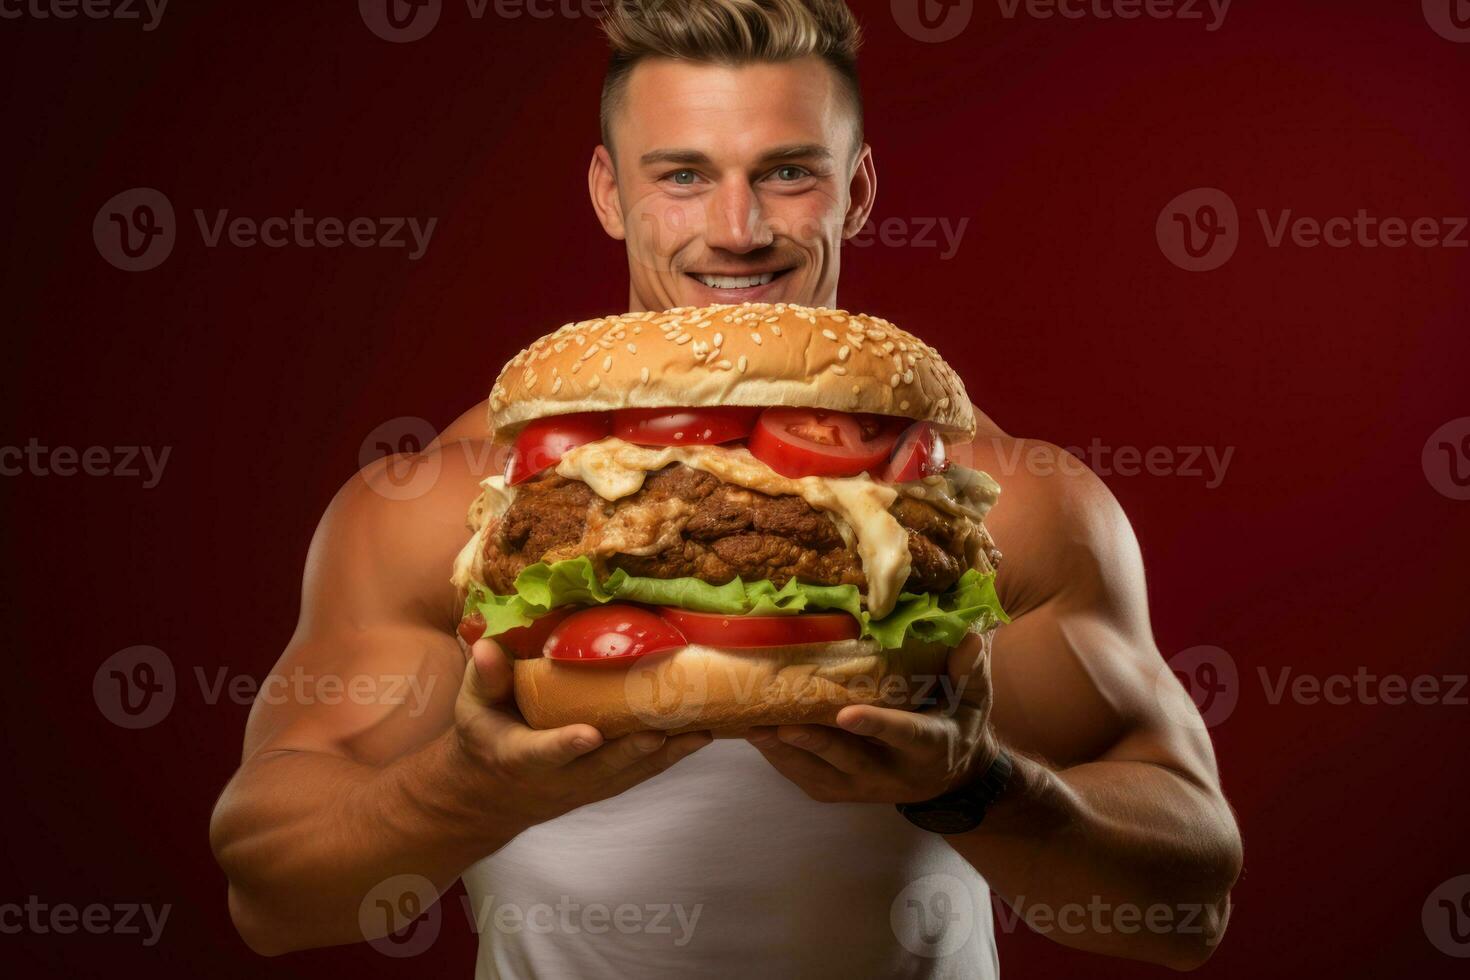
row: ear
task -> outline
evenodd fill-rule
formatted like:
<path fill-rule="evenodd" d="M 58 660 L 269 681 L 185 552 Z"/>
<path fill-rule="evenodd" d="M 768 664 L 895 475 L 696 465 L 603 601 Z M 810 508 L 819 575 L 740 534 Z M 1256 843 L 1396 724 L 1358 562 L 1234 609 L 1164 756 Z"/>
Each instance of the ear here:
<path fill-rule="evenodd" d="M 625 230 L 617 181 L 610 150 L 604 145 L 599 145 L 593 153 L 588 176 L 588 187 L 592 205 L 606 233 L 614 239 L 621 240 L 625 239 Z"/>
<path fill-rule="evenodd" d="M 844 220 L 843 239 L 850 239 L 860 231 L 867 221 L 875 204 L 877 189 L 877 179 L 872 150 L 868 144 L 864 143 L 860 151 L 851 179 L 849 191 L 850 200 L 847 213 Z"/>

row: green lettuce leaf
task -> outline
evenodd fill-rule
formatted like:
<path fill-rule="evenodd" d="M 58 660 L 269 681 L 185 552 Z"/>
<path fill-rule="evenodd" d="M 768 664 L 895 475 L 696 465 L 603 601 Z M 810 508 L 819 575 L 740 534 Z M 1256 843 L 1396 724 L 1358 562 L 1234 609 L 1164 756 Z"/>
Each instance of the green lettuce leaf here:
<path fill-rule="evenodd" d="M 479 612 L 487 623 L 486 637 L 527 625 L 559 606 L 604 604 L 616 600 L 677 607 L 706 613 L 767 616 L 794 615 L 803 611 L 838 610 L 856 617 L 861 625 L 861 636 L 876 639 L 884 650 L 902 647 L 908 639 L 957 645 L 969 629 L 987 630 L 1010 620 L 999 603 L 992 574 L 971 569 L 946 593 L 902 593 L 894 609 L 882 619 L 873 619 L 863 607 L 856 586 L 822 586 L 790 581 L 779 589 L 767 579 L 748 583 L 738 579 L 716 586 L 696 578 L 658 579 L 631 576 L 619 569 L 600 582 L 588 557 L 527 566 L 515 580 L 516 595 L 504 596 L 473 589 L 466 600 L 465 615 Z"/>

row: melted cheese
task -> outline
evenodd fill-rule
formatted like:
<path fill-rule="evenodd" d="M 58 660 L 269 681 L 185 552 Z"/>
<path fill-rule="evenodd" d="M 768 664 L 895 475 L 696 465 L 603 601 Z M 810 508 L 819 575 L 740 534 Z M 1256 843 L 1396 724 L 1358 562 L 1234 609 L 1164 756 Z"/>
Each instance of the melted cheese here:
<path fill-rule="evenodd" d="M 494 475 L 480 482 L 482 491 L 471 504 L 467 517 L 467 524 L 475 532 L 456 557 L 451 583 L 461 590 L 467 590 L 472 586 L 483 588 L 480 557 L 483 552 L 484 537 L 489 527 L 491 518 L 499 518 L 509 509 L 514 497 L 514 489 L 506 487 L 503 475 Z"/>
<path fill-rule="evenodd" d="M 903 494 L 929 503 L 952 516 L 965 517 L 978 522 L 983 520 L 998 498 L 1000 487 L 987 473 L 951 464 L 942 475 L 927 476 L 918 481 L 900 485 L 898 489 Z"/>
<path fill-rule="evenodd" d="M 908 533 L 888 511 L 900 493 L 893 487 L 877 483 L 865 475 L 847 478 L 807 477 L 796 479 L 780 476 L 741 447 L 696 446 L 642 447 L 612 437 L 570 450 L 557 465 L 557 474 L 586 483 L 599 497 L 613 502 L 641 490 L 647 474 L 677 462 L 708 473 L 725 482 L 770 495 L 797 495 L 813 507 L 837 516 L 849 528 L 868 583 L 867 606 L 876 618 L 890 612 L 910 571 Z"/>

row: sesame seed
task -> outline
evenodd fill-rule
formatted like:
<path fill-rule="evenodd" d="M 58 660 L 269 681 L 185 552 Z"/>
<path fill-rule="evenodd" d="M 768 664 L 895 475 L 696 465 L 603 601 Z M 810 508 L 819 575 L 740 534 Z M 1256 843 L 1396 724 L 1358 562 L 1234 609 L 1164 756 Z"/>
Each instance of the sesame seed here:
<path fill-rule="evenodd" d="M 609 371 L 612 364 L 612 355 L 608 355 L 603 359 L 602 368 L 604 372 Z"/>
<path fill-rule="evenodd" d="M 630 342 L 625 345 L 627 350 L 632 354 L 637 354 L 637 349 L 636 345 Z"/>
<path fill-rule="evenodd" d="M 722 359 L 716 363 L 716 367 L 723 370 L 730 370 L 732 366 L 731 362 L 727 359 Z"/>
<path fill-rule="evenodd" d="M 838 338 L 835 332 L 829 329 L 824 328 L 822 331 L 822 336 L 831 341 L 836 342 Z"/>
<path fill-rule="evenodd" d="M 860 385 L 854 384 L 851 390 L 853 395 L 858 395 L 860 392 Z"/>
<path fill-rule="evenodd" d="M 896 389 L 899 384 L 901 380 L 900 375 L 896 374 L 891 375 L 890 382 L 890 386 Z"/>
<path fill-rule="evenodd" d="M 559 392 L 563 384 L 564 379 L 560 377 L 557 377 L 554 382 L 551 389 L 552 393 L 555 394 Z"/>
<path fill-rule="evenodd" d="M 839 348 L 837 356 L 840 361 L 846 361 L 850 355 L 852 349 L 848 346 L 844 345 Z"/>
<path fill-rule="evenodd" d="M 895 346 L 892 342 L 885 342 L 882 346 L 885 354 L 891 354 L 894 352 Z"/>
<path fill-rule="evenodd" d="M 914 379 L 914 375 L 912 370 L 907 370 L 904 374 L 903 379 L 905 384 L 912 384 Z"/>
<path fill-rule="evenodd" d="M 910 401 L 906 400 L 901 401 L 899 406 L 901 410 L 908 410 L 910 405 Z"/>
<path fill-rule="evenodd" d="M 782 331 L 779 325 L 773 324 L 771 329 L 774 335 L 778 337 L 782 336 Z"/>
<path fill-rule="evenodd" d="M 641 334 L 642 328 L 642 324 L 635 324 L 633 328 L 633 332 L 635 336 Z"/>
<path fill-rule="evenodd" d="M 580 333 L 574 335 L 574 339 L 578 346 L 584 346 L 586 343 L 586 337 Z"/>
<path fill-rule="evenodd" d="M 723 333 L 717 332 L 713 338 L 713 342 L 714 346 L 718 348 L 722 345 L 723 341 Z"/>
<path fill-rule="evenodd" d="M 711 324 L 711 320 L 705 319 L 697 323 L 697 327 L 702 328 L 708 328 Z"/>
<path fill-rule="evenodd" d="M 645 384 L 648 382 L 650 375 L 650 371 L 648 367 L 643 367 L 640 372 L 640 382 Z"/>
<path fill-rule="evenodd" d="M 600 377 L 594 374 L 589 381 L 589 389 L 596 390 L 600 385 Z"/>
<path fill-rule="evenodd" d="M 583 362 L 579 360 L 572 365 L 571 369 L 571 373 L 575 374 L 579 371 L 581 367 Z"/>
<path fill-rule="evenodd" d="M 835 365 L 831 367 L 832 372 L 840 376 L 844 376 L 848 373 L 847 368 L 841 365 Z"/>
<path fill-rule="evenodd" d="M 740 373 L 746 373 L 748 366 L 748 358 L 742 354 L 737 361 L 737 368 Z"/>
<path fill-rule="evenodd" d="M 675 344 L 682 345 L 691 341 L 692 339 L 691 335 L 685 333 L 681 333 L 672 338 Z"/>
<path fill-rule="evenodd" d="M 761 345 L 763 343 L 761 335 L 752 331 L 751 336 L 752 341 L 757 345 Z"/>

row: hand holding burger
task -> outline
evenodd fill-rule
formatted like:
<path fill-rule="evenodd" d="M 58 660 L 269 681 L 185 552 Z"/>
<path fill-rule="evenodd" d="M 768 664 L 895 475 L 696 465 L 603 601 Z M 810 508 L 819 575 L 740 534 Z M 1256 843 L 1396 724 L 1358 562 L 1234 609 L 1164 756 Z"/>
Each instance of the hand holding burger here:
<path fill-rule="evenodd" d="M 473 535 L 455 565 L 454 580 L 467 596 L 461 634 L 468 644 L 488 635 L 513 655 L 516 704 L 534 729 L 589 722 L 610 739 L 645 728 L 739 736 L 754 726 L 831 723 L 851 703 L 921 708 L 945 675 L 949 652 L 971 634 L 986 635 L 1005 619 L 993 587 L 998 553 L 982 523 L 1000 488 L 986 475 L 954 463 L 945 448 L 973 435 L 975 417 L 961 380 L 930 346 L 884 320 L 827 309 L 747 304 L 617 316 L 568 325 L 534 343 L 505 366 L 490 395 L 493 438 L 511 447 L 508 473 L 487 479 L 469 514 Z"/>

